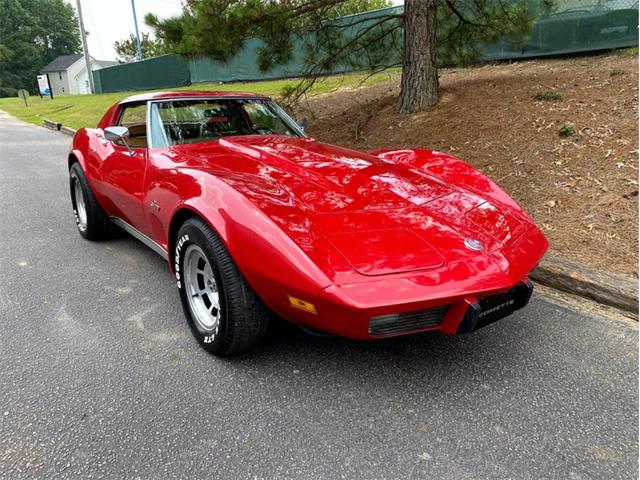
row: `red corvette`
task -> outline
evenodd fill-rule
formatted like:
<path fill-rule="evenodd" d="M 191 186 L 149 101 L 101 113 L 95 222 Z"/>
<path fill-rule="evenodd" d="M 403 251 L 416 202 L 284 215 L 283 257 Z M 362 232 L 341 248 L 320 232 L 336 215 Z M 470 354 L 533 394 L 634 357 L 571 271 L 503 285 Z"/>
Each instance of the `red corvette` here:
<path fill-rule="evenodd" d="M 533 287 L 527 277 L 549 246 L 544 236 L 520 207 L 488 178 L 459 159 L 433 151 L 410 149 L 361 152 L 319 142 L 311 137 L 274 102 L 260 95 L 222 92 L 173 92 L 132 96 L 109 109 L 96 128 L 77 131 L 68 160 L 72 206 L 80 234 L 91 241 L 107 237 L 115 224 L 167 259 L 176 279 L 187 320 L 195 337 L 206 350 L 217 355 L 235 354 L 257 343 L 266 331 L 270 311 L 309 330 L 362 339 L 374 339 L 432 330 L 449 334 L 468 333 L 526 306 Z"/>

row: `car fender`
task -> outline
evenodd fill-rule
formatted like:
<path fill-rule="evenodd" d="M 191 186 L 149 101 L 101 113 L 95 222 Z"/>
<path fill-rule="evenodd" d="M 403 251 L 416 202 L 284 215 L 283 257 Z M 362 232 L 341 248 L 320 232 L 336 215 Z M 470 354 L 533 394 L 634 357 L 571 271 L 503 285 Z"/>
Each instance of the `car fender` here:
<path fill-rule="evenodd" d="M 401 150 L 380 150 L 369 152 L 384 160 L 408 165 L 418 168 L 432 176 L 448 184 L 460 187 L 508 207 L 529 219 L 523 208 L 487 176 L 469 164 L 454 156 L 436 151 L 417 149 L 405 149 Z"/>
<path fill-rule="evenodd" d="M 68 157 L 68 167 L 70 168 L 73 163 L 78 162 L 86 176 L 87 171 L 86 160 L 83 151 L 87 149 L 89 144 L 88 133 L 86 128 L 82 128 L 77 130 L 72 140 L 72 147 Z"/>
<path fill-rule="evenodd" d="M 96 190 L 95 179 L 95 168 L 92 168 L 90 164 L 91 162 L 87 155 L 83 152 L 90 152 L 91 146 L 91 140 L 90 136 L 93 130 L 82 128 L 76 132 L 73 138 L 71 150 L 68 157 L 68 168 L 70 169 L 72 164 L 76 161 L 81 167 L 87 181 L 96 195 L 96 196 L 101 204 L 101 197 Z"/>
<path fill-rule="evenodd" d="M 202 218 L 218 235 L 236 264 L 250 285 L 267 304 L 278 313 L 286 318 L 290 308 L 288 294 L 310 301 L 332 282 L 325 274 L 276 223 L 247 198 L 222 180 L 208 172 L 190 168 L 182 168 L 175 177 L 180 184 L 164 190 L 167 195 L 181 195 L 164 222 L 164 242 L 167 246 L 171 270 L 175 272 L 175 254 L 177 238 L 171 238 L 176 231 L 175 218 L 185 217 L 185 211 Z M 161 180 L 149 189 L 151 196 L 158 196 L 157 188 L 162 188 Z M 152 219 L 151 224 L 157 224 L 158 219 Z"/>

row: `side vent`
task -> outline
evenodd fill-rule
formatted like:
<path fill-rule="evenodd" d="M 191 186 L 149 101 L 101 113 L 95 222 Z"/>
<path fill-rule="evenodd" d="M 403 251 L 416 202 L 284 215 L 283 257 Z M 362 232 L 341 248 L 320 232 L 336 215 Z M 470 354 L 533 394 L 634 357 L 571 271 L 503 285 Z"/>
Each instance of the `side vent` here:
<path fill-rule="evenodd" d="M 421 311 L 397 314 L 392 314 L 377 316 L 370 319 L 368 331 L 370 335 L 384 335 L 395 334 L 419 330 L 439 325 L 449 309 L 449 305 L 443 306 Z"/>

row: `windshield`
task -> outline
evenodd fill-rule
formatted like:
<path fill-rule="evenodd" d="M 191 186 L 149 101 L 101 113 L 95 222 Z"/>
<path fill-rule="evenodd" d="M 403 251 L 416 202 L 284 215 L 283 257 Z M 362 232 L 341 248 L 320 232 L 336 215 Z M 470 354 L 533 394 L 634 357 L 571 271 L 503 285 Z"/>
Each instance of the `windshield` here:
<path fill-rule="evenodd" d="M 264 99 L 195 99 L 193 100 L 173 100 L 154 103 L 152 110 L 152 134 L 154 147 L 214 141 L 222 137 L 244 135 L 270 135 L 303 136 L 303 133 L 291 118 L 274 102 Z"/>

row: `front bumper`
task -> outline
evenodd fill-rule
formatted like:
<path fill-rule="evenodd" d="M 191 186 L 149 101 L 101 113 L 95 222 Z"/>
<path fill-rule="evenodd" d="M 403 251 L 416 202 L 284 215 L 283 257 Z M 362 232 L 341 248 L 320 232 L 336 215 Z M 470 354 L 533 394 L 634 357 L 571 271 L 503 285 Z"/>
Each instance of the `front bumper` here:
<path fill-rule="evenodd" d="M 507 293 L 485 297 L 470 304 L 457 330 L 457 334 L 467 333 L 481 328 L 509 315 L 514 311 L 522 308 L 527 305 L 531 297 L 533 290 L 533 285 L 530 280 L 526 279 L 520 282 Z"/>
<path fill-rule="evenodd" d="M 296 322 L 315 329 L 341 336 L 358 339 L 377 339 L 428 331 L 436 331 L 452 335 L 472 332 L 509 315 L 515 311 L 524 307 L 530 300 L 534 285 L 526 278 L 514 285 L 495 291 L 472 293 L 429 301 L 406 304 L 386 305 L 382 307 L 364 307 L 345 302 L 330 288 L 326 290 L 318 303 L 318 315 L 310 314 L 299 316 Z"/>

